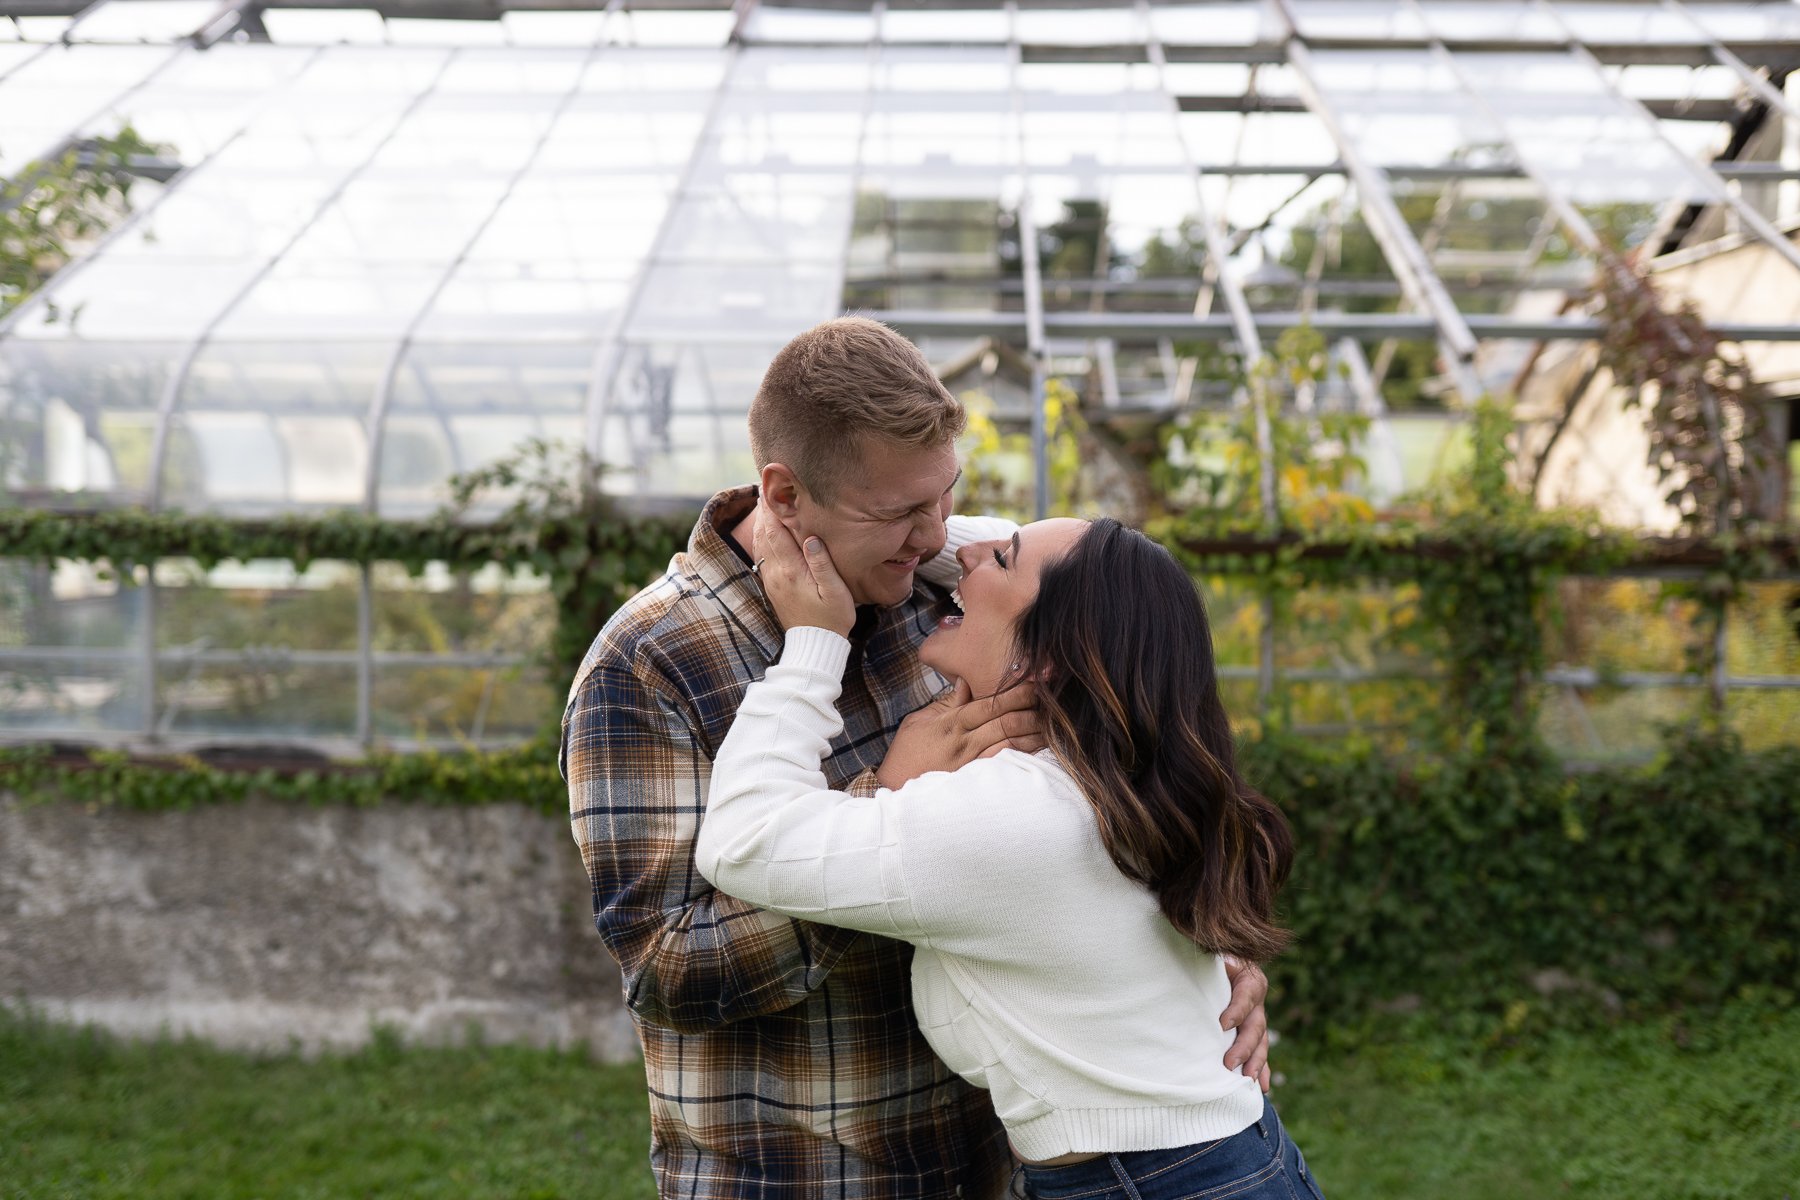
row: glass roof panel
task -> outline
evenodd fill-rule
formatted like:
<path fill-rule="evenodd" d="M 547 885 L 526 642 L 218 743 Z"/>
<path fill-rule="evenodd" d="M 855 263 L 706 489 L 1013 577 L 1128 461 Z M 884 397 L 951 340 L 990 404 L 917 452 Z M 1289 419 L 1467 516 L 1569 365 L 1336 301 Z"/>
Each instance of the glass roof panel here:
<path fill-rule="evenodd" d="M 601 480 L 603 489 L 621 495 L 697 495 L 716 490 L 715 480 L 749 478 L 754 474 L 744 417 L 763 373 L 784 339 L 721 343 L 710 339 L 627 342 L 609 393 L 602 429 L 601 460 L 608 470 Z"/>
<path fill-rule="evenodd" d="M 166 42 L 195 32 L 219 9 L 214 0 L 111 0 L 86 15 L 70 36 L 72 41 L 129 42 Z"/>
<path fill-rule="evenodd" d="M 166 507 L 251 514 L 321 506 L 358 506 L 365 496 L 368 455 L 365 421 L 386 357 L 385 348 L 372 344 L 215 342 L 205 347 L 191 365 L 171 427 L 160 501 Z"/>
<path fill-rule="evenodd" d="M 619 102 L 618 107 L 627 111 L 634 110 L 649 97 L 663 93 L 687 93 L 697 98 L 709 98 L 725 73 L 726 61 L 722 56 L 683 49 L 620 48 L 609 50 L 602 54 L 583 78 L 582 87 L 585 92 L 627 94 L 634 98 L 630 106 Z"/>
<path fill-rule="evenodd" d="M 1167 45 L 1225 46 L 1245 46 L 1274 39 L 1274 23 L 1265 4 L 1233 0 L 1222 0 L 1218 3 L 1194 4 L 1154 4 L 1149 11 L 1151 33 Z"/>
<path fill-rule="evenodd" d="M 1134 7 L 1096 8 L 1020 8 L 1016 13 L 1017 40 L 1026 45 L 1063 45 L 1086 46 L 1143 43 L 1146 33 Z"/>
<path fill-rule="evenodd" d="M 190 340 L 199 335 L 255 275 L 261 264 L 247 260 L 138 255 L 103 255 L 82 270 L 59 276 L 52 292 L 40 294 L 22 313 L 12 335 L 16 340 Z"/>
<path fill-rule="evenodd" d="M 1423 40 L 1426 30 L 1412 6 L 1381 0 L 1290 0 L 1290 5 L 1302 35 L 1308 39 Z"/>
<path fill-rule="evenodd" d="M 314 10 L 294 8 L 269 7 L 262 11 L 261 20 L 272 41 L 287 44 L 347 44 L 380 45 L 387 41 L 385 24 L 376 10 L 352 8 Z"/>
<path fill-rule="evenodd" d="M 1554 10 L 1578 40 L 1591 45 L 1695 44 L 1699 39 L 1691 23 L 1678 14 L 1656 4 L 1622 3 L 1555 3 Z M 1690 6 L 1693 12 L 1708 6 L 1703 3 Z"/>
<path fill-rule="evenodd" d="M 1457 63 L 1528 163 L 1546 179 L 1547 185 L 1580 203 L 1629 202 L 1659 203 L 1674 199 L 1717 198 L 1712 188 L 1701 180 L 1690 159 L 1661 139 L 1654 121 L 1639 107 L 1610 92 L 1601 76 L 1573 53 L 1495 54 L 1458 52 Z"/>
<path fill-rule="evenodd" d="M 666 259 L 699 262 L 838 261 L 844 251 L 842 234 L 849 226 L 851 205 L 848 177 L 802 176 L 741 172 L 731 175 L 726 185 L 716 191 L 690 195 L 677 202 L 669 218 L 670 228 L 664 251 Z"/>
<path fill-rule="evenodd" d="M 506 11 L 501 14 L 499 20 L 509 44 L 522 47 L 589 46 L 601 40 L 608 18 L 604 11 Z"/>
<path fill-rule="evenodd" d="M 1540 5 L 1529 0 L 1420 0 L 1420 8 L 1431 33 L 1447 41 L 1498 40 L 1524 42 L 1562 42 L 1565 36 L 1560 26 Z"/>
<path fill-rule="evenodd" d="M 752 338 L 783 340 L 838 313 L 844 273 L 838 262 L 762 263 L 653 263 L 648 270 L 639 302 L 627 331 L 639 338 L 683 337 L 704 330 L 712 336 L 737 340 Z"/>
<path fill-rule="evenodd" d="M 366 422 L 389 351 L 379 343 L 311 341 L 303 343 L 215 341 L 203 347 L 189 368 L 177 409 L 172 416 L 159 502 L 164 506 L 250 515 L 317 506 L 358 506 L 364 498 L 368 460 Z"/>
<path fill-rule="evenodd" d="M 761 5 L 752 10 L 745 29 L 746 39 L 751 42 L 800 43 L 802 44 L 866 43 L 875 37 L 875 18 L 871 12 L 827 9 L 806 9 Z"/>
<path fill-rule="evenodd" d="M 595 370 L 598 343 L 591 340 L 554 345 L 486 342 L 474 338 L 450 344 L 421 342 L 408 347 L 396 373 L 383 432 L 377 490 L 377 510 L 388 516 L 420 516 L 444 501 L 443 483 L 449 476 L 474 470 L 506 455 L 531 437 L 582 445 L 589 382 Z"/>
<path fill-rule="evenodd" d="M 388 41 L 397 45 L 494 47 L 506 44 L 506 30 L 498 21 L 477 19 L 460 20 L 396 17 L 388 17 L 385 21 Z"/>
<path fill-rule="evenodd" d="M 67 138 L 102 111 L 107 104 L 168 62 L 173 55 L 168 47 L 105 46 L 56 47 L 24 62 L 0 81 L 0 178 L 15 175 L 28 163 L 55 151 Z"/>
<path fill-rule="evenodd" d="M 1010 23 L 1003 9 L 937 10 L 914 10 L 889 8 L 884 17 L 881 31 L 884 42 L 914 43 L 923 42 L 962 45 L 981 43 L 1003 43 L 1009 39 Z"/>
<path fill-rule="evenodd" d="M 1788 42 L 1800 40 L 1800 7 L 1790 3 L 1761 3 L 1753 4 L 1705 3 L 1687 5 L 1685 10 L 1716 38 L 1731 43 L 1762 42 Z"/>
<path fill-rule="evenodd" d="M 74 21 L 74 17 L 57 15 L 33 16 L 21 15 L 13 18 L 22 37 L 28 41 L 38 43 L 50 43 L 59 41 Z"/>
<path fill-rule="evenodd" d="M 1463 91 L 1452 69 L 1426 51 L 1314 51 L 1317 84 L 1364 156 L 1382 166 L 1486 165 L 1510 160 L 1504 135 L 1477 102 Z"/>
<path fill-rule="evenodd" d="M 151 452 L 160 399 L 185 347 L 181 344 L 44 342 L 10 339 L 0 343 L 0 413 L 4 414 L 8 437 L 0 441 L 0 468 L 13 499 L 49 504 L 76 493 L 135 503 L 147 502 Z"/>
<path fill-rule="evenodd" d="M 278 104 L 288 86 L 309 64 L 313 51 L 282 47 L 226 44 L 204 53 L 184 53 L 144 84 L 115 99 L 80 129 L 81 135 L 109 135 L 128 125 L 148 141 L 163 148 L 166 154 L 191 167 L 217 152 L 273 102 Z"/>
<path fill-rule="evenodd" d="M 609 28 L 609 40 L 622 45 L 649 47 L 722 47 L 728 39 L 735 20 L 732 11 L 668 11 L 628 9 L 615 17 Z"/>
<path fill-rule="evenodd" d="M 1338 147 L 1322 123 L 1312 113 L 1181 113 L 1177 124 L 1194 160 L 1202 168 L 1221 165 L 1329 165 L 1338 161 Z"/>
<path fill-rule="evenodd" d="M 469 261 L 529 264 L 540 270 L 563 262 L 607 268 L 627 275 L 647 251 L 666 210 L 672 181 L 667 175 L 595 174 L 557 169 L 533 171 L 519 183 L 469 250 Z"/>

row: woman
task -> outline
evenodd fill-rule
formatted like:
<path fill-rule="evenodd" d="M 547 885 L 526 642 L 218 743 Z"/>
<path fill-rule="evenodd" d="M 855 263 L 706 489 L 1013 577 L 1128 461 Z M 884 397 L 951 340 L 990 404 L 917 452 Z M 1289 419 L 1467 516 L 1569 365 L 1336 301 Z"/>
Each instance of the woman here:
<path fill-rule="evenodd" d="M 1221 954 L 1267 960 L 1285 941 L 1271 914 L 1293 852 L 1281 814 L 1237 777 L 1203 606 L 1186 573 L 1161 546 L 1113 521 L 1039 521 L 1006 541 L 964 547 L 957 614 L 945 617 L 920 649 L 921 659 L 976 698 L 1031 681 L 1049 748 L 1034 755 L 1006 747 L 955 772 L 931 772 L 868 798 L 827 790 L 819 766 L 841 724 L 833 707 L 847 659 L 854 606 L 816 537 L 802 547 L 772 519 L 757 525 L 764 586 L 787 635 L 781 661 L 750 689 L 718 754 L 696 852 L 700 871 L 721 890 L 781 913 L 913 942 L 913 997 L 923 1033 L 942 1059 L 971 1082 L 989 1089 L 1034 1197 L 1139 1200 L 1185 1197 L 1317 1197 L 1319 1192 L 1255 1080 L 1221 1065 L 1230 1036 L 1217 1021 L 1230 996 Z"/>

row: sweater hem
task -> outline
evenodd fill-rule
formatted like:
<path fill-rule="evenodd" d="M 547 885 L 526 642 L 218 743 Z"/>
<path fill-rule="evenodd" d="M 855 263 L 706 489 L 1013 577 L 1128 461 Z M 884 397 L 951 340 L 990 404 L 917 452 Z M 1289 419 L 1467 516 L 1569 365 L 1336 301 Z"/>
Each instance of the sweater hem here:
<path fill-rule="evenodd" d="M 1026 1160 L 1042 1160 L 1073 1153 L 1120 1153 L 1173 1148 L 1235 1136 L 1262 1117 L 1265 1101 L 1259 1086 L 1247 1079 L 1244 1085 L 1221 1099 L 1189 1105 L 1137 1108 L 1063 1108 L 1006 1128 L 1015 1153 Z"/>

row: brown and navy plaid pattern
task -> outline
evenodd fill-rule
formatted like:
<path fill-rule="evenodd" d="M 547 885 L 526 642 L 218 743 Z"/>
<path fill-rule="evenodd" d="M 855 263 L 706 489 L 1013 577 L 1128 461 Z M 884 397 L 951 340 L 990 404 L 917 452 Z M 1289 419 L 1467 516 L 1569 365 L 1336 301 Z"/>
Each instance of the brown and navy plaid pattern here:
<path fill-rule="evenodd" d="M 665 576 L 629 601 L 601 631 L 576 676 L 563 722 L 562 767 L 569 786 L 573 831 L 590 878 L 596 926 L 622 969 L 625 995 L 643 1045 L 652 1119 L 651 1161 L 664 1200 L 984 1200 L 1004 1194 L 1010 1165 L 1004 1134 L 987 1097 L 945 1068 L 917 1031 L 911 999 L 909 945 L 773 915 L 713 890 L 694 868 L 693 849 L 715 754 L 746 691 L 779 658 L 782 634 L 746 564 L 720 533 L 754 506 L 753 487 L 715 495 Z M 943 682 L 917 661 L 916 649 L 948 604 L 945 592 L 921 581 L 905 604 L 869 614 L 838 705 L 846 725 L 823 769 L 834 787 L 867 793 L 900 719 L 932 698 Z"/>

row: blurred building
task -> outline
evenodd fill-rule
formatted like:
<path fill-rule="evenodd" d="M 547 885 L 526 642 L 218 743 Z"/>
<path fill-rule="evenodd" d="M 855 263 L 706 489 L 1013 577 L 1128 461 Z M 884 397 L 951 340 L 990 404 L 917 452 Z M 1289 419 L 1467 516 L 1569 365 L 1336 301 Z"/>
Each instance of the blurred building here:
<path fill-rule="evenodd" d="M 128 126 L 154 145 L 131 212 L 0 323 L 0 478 L 13 505 L 128 505 L 250 516 L 343 508 L 410 517 L 440 504 L 447 480 L 540 437 L 580 443 L 607 467 L 605 486 L 640 506 L 684 503 L 751 474 L 742 416 L 768 358 L 793 333 L 847 309 L 873 313 L 915 337 L 949 375 L 990 387 L 999 412 L 1026 423 L 1048 373 L 1072 379 L 1095 425 L 1242 399 L 1216 368 L 1222 351 L 1253 357 L 1302 322 L 1326 334 L 1336 369 L 1295 405 L 1352 408 L 1371 417 L 1370 490 L 1380 500 L 1421 482 L 1458 449 L 1460 412 L 1476 394 L 1515 390 L 1549 421 L 1571 392 L 1602 394 L 1582 365 L 1597 323 L 1569 300 L 1591 281 L 1597 241 L 1613 239 L 1698 300 L 1724 334 L 1753 336 L 1757 368 L 1793 396 L 1800 256 L 1786 234 L 1800 212 L 1800 132 L 1787 79 L 1800 58 L 1800 7 L 1785 2 L 1474 0 L 1201 0 L 1187 3 L 877 2 L 387 0 L 367 6 L 239 0 L 0 0 L 0 177 Z M 230 575 L 163 563 L 144 589 L 119 589 L 85 567 L 11 572 L 0 729 L 172 740 L 255 733 L 312 741 L 481 742 L 528 732 L 557 686 L 520 666 L 546 609 L 540 581 L 427 579 L 324 563 L 303 576 L 247 566 Z M 1597 398 L 1544 477 L 1545 496 L 1636 497 L 1644 449 Z M 311 683 L 262 694 L 255 681 L 275 670 Z M 1619 510 L 1655 526 L 1654 497 Z M 276 594 L 297 616 L 291 627 L 268 618 Z"/>

